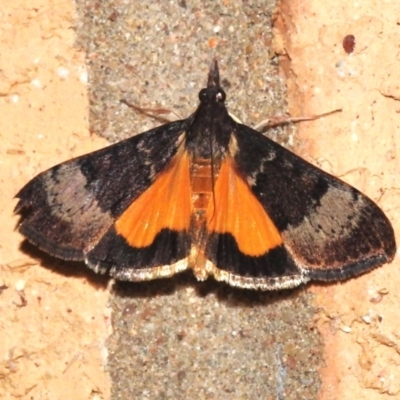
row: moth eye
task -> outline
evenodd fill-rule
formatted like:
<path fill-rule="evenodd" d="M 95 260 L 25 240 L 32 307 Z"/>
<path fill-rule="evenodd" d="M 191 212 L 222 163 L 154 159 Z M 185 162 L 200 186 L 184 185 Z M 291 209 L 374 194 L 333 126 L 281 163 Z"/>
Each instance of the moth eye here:
<path fill-rule="evenodd" d="M 224 102 L 226 98 L 226 96 L 225 92 L 221 89 L 217 92 L 216 96 L 216 100 L 219 102 Z"/>
<path fill-rule="evenodd" d="M 208 103 L 219 102 L 223 103 L 226 99 L 226 95 L 224 91 L 220 88 L 203 88 L 199 93 L 199 98 L 200 102 L 206 102 Z"/>
<path fill-rule="evenodd" d="M 207 89 L 202 89 L 199 93 L 199 100 L 202 101 L 206 99 L 207 95 Z"/>

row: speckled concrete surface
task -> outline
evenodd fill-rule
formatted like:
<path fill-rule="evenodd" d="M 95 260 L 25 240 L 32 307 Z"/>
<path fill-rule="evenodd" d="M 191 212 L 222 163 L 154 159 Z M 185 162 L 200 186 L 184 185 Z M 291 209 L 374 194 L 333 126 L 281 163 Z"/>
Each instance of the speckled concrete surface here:
<path fill-rule="evenodd" d="M 216 283 L 209 282 L 198 284 L 189 275 L 162 282 L 119 285 L 112 299 L 114 333 L 109 340 L 109 367 L 113 381 L 113 398 L 183 398 L 231 399 L 275 398 L 280 399 L 315 398 L 319 387 L 317 371 L 320 364 L 319 342 L 312 321 L 314 311 L 310 304 L 309 296 L 302 292 L 274 294 L 235 290 Z"/>
<path fill-rule="evenodd" d="M 79 17 L 77 22 L 78 45 L 86 51 L 89 70 L 90 94 L 90 122 L 92 131 L 113 141 L 142 132 L 160 123 L 121 104 L 120 100 L 125 99 L 142 107 L 162 107 L 175 111 L 181 118 L 185 118 L 197 108 L 199 90 L 205 85 L 210 63 L 215 56 L 219 60 L 222 82 L 227 91 L 229 108 L 240 119 L 251 126 L 265 118 L 285 111 L 285 86 L 281 76 L 277 74 L 278 61 L 271 49 L 271 18 L 274 2 L 254 1 L 244 4 L 240 1 L 226 2 L 200 2 L 193 4 L 188 2 L 184 8 L 178 1 L 167 3 L 109 1 L 100 3 L 95 1 L 78 1 L 77 6 Z M 171 114 L 172 119 L 178 118 Z"/>
<path fill-rule="evenodd" d="M 318 368 L 321 364 L 317 333 L 312 328 L 313 309 L 309 305 L 309 296 L 304 292 L 273 294 L 236 290 L 213 282 L 197 283 L 189 273 L 169 280 L 149 283 L 118 285 L 112 299 L 114 332 L 109 341 L 109 370 L 113 381 L 112 398 L 237 399 L 272 398 L 282 399 L 315 398 L 319 387 Z M 185 2 L 154 3 L 150 2 L 78 2 L 79 18 L 79 44 L 87 50 L 91 105 L 90 123 L 93 131 L 112 140 L 117 140 L 148 129 L 159 123 L 133 111 L 120 103 L 122 97 L 142 107 L 174 109 L 181 117 L 187 117 L 197 107 L 199 90 L 205 85 L 209 66 L 213 57 L 217 56 L 230 111 L 251 126 L 269 116 L 285 113 L 285 86 L 278 72 L 271 48 L 271 20 L 274 4 L 259 0 L 248 2 Z M 291 142 L 292 129 L 288 134 L 280 129 L 270 134 L 282 142 Z"/>

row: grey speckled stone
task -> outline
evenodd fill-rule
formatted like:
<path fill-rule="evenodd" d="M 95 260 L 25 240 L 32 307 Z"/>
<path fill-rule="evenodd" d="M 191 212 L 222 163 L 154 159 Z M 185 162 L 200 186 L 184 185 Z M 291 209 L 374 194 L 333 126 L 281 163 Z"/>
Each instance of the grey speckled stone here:
<path fill-rule="evenodd" d="M 315 399 L 319 388 L 318 369 L 321 365 L 318 335 L 312 328 L 313 311 L 308 293 L 301 290 L 282 293 L 261 293 L 235 289 L 210 281 L 198 284 L 189 272 L 171 279 L 133 284 L 116 284 L 112 301 L 114 334 L 109 339 L 109 371 L 113 381 L 112 399 Z M 172 109 L 185 118 L 196 108 L 198 91 L 205 85 L 209 65 L 215 55 L 219 61 L 223 84 L 227 93 L 229 110 L 250 126 L 269 116 L 285 113 L 285 87 L 277 72 L 276 61 L 269 47 L 271 39 L 271 18 L 274 2 L 261 0 L 235 1 L 130 1 L 126 0 L 92 1 L 77 0 L 77 15 L 78 45 L 87 51 L 91 105 L 90 125 L 93 131 L 115 141 L 147 130 L 159 123 L 121 104 L 120 99 L 126 99 L 142 107 L 160 107 Z M 279 129 L 268 133 L 283 143 L 290 141 L 291 134 Z"/>
<path fill-rule="evenodd" d="M 169 280 L 135 284 L 119 283 L 115 286 L 115 296 L 112 302 L 114 334 L 109 341 L 110 361 L 109 367 L 113 380 L 113 399 L 139 398 L 162 399 L 254 399 L 258 398 L 275 399 L 315 399 L 319 384 L 317 370 L 320 365 L 318 338 L 312 327 L 313 308 L 308 304 L 310 300 L 305 291 L 289 291 L 282 293 L 264 293 L 230 288 L 225 285 L 210 281 L 198 284 L 190 274 L 183 275 Z"/>

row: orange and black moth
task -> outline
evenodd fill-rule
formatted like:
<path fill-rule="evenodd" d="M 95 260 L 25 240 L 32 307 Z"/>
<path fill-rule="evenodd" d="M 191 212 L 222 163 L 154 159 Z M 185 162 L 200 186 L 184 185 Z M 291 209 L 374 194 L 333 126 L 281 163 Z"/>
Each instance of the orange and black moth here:
<path fill-rule="evenodd" d="M 386 216 L 374 202 L 354 188 L 317 168 L 251 128 L 237 122 L 230 117 L 224 104 L 225 94 L 219 83 L 218 65 L 214 60 L 209 73 L 207 87 L 199 92 L 200 103 L 194 114 L 186 119 L 166 124 L 103 149 L 58 165 L 38 175 L 19 191 L 16 212 L 21 214 L 19 230 L 28 240 L 52 255 L 66 260 L 81 260 L 98 273 L 108 273 L 118 280 L 139 281 L 167 277 L 189 268 L 200 281 L 210 276 L 236 287 L 269 290 L 290 288 L 311 280 L 320 281 L 341 280 L 356 276 L 393 259 L 396 249 L 393 230 Z"/>

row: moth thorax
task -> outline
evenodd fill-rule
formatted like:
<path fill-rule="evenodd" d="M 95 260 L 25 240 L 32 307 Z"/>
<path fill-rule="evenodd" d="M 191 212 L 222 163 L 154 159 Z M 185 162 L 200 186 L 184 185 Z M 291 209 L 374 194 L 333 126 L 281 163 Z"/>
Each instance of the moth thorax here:
<path fill-rule="evenodd" d="M 221 162 L 207 158 L 193 158 L 191 165 L 191 183 L 192 203 L 196 224 L 202 222 L 205 217 L 205 213 L 210 202 L 213 201 L 213 189 L 219 173 Z"/>

